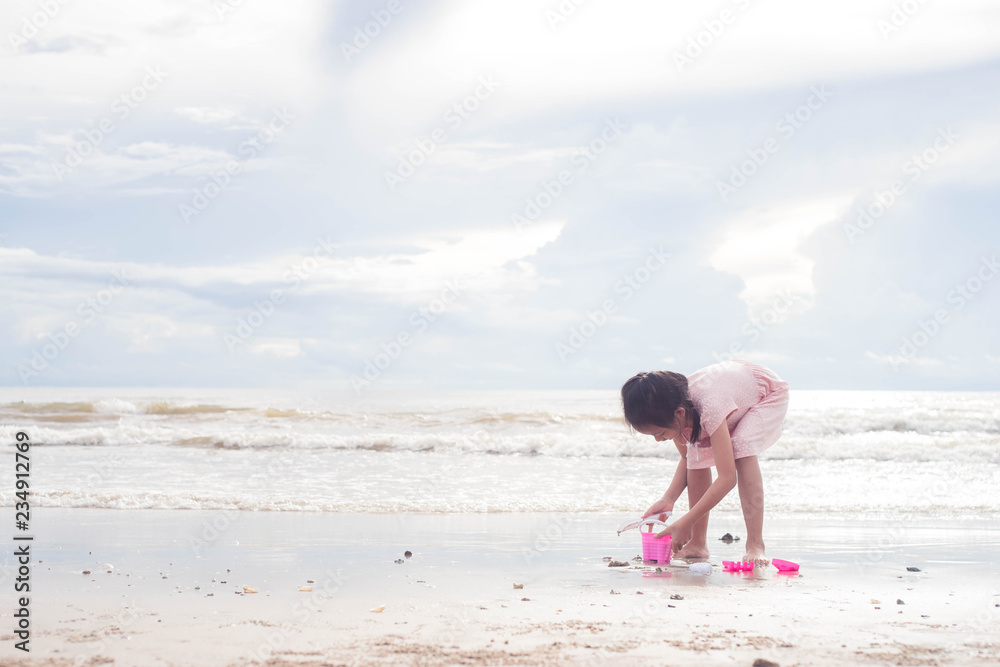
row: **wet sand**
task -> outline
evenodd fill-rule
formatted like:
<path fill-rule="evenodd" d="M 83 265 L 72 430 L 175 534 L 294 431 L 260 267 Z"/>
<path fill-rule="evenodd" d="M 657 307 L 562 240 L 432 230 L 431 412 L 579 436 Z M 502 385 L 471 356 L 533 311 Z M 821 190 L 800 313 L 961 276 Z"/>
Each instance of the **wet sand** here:
<path fill-rule="evenodd" d="M 910 516 L 891 521 L 807 515 L 768 518 L 768 555 L 800 563 L 799 575 L 782 575 L 773 566 L 750 574 L 721 572 L 721 561 L 740 558 L 742 544 L 717 541 L 725 532 L 743 535 L 738 513 L 712 513 L 712 575 L 696 575 L 681 567 L 651 568 L 631 560 L 641 551 L 635 530 L 616 536 L 615 527 L 629 516 L 617 514 L 356 514 L 39 508 L 34 516 L 30 658 L 13 648 L 13 541 L 4 546 L 0 577 L 7 602 L 0 611 L 0 661 L 5 665 L 269 665 L 470 664 L 751 665 L 759 658 L 781 665 L 985 665 L 1000 662 L 1000 641 L 995 632 L 1000 615 L 1000 521 L 943 522 Z M 608 568 L 606 556 L 631 562 L 628 568 Z"/>

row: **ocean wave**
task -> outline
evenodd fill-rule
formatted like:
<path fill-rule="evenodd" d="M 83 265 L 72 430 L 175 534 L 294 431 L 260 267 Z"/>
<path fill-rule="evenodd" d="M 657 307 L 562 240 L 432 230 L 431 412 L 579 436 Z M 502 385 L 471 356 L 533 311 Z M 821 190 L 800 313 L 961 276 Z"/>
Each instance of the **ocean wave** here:
<path fill-rule="evenodd" d="M 75 490 L 32 494 L 35 507 L 90 508 L 125 510 L 165 510 L 360 513 L 397 513 L 404 512 L 433 513 L 594 512 L 633 512 L 647 503 L 647 498 L 613 498 L 581 504 L 581 499 L 567 496 L 525 495 L 520 496 L 502 495 L 474 498 L 459 498 L 451 494 L 407 499 L 368 494 L 350 498 L 332 498 L 265 495 L 248 496 L 240 493 L 168 492 L 133 491 L 125 492 L 101 492 Z M 919 515 L 987 518 L 1000 516 L 997 506 L 972 498 L 957 500 L 952 498 L 923 502 L 919 506 L 907 501 L 892 502 L 885 499 L 876 506 L 867 506 L 848 499 L 819 499 L 804 503 L 801 498 L 778 498 L 771 494 L 768 511 L 773 514 L 819 514 L 829 517 L 841 517 L 861 514 L 867 518 Z M 726 511 L 738 512 L 738 504 L 728 503 Z"/>
<path fill-rule="evenodd" d="M 34 446 L 77 446 L 129 448 L 159 446 L 193 449 L 285 451 L 351 450 L 382 452 L 429 452 L 494 455 L 543 456 L 562 458 L 602 457 L 607 458 L 658 458 L 675 459 L 678 455 L 673 443 L 658 443 L 649 438 L 620 433 L 558 432 L 528 431 L 513 433 L 423 433 L 403 432 L 331 433 L 320 430 L 272 429 L 229 429 L 225 430 L 181 428 L 160 423 L 119 423 L 110 425 L 90 425 L 73 428 L 36 427 L 28 430 Z M 865 459 L 880 461 L 963 461 L 969 463 L 1000 463 L 1000 437 L 989 434 L 925 434 L 892 431 L 824 436 L 787 433 L 760 457 L 764 459 L 795 460 L 832 460 Z M 0 427 L 0 439 L 12 440 L 15 432 L 9 427 Z"/>
<path fill-rule="evenodd" d="M 582 457 L 676 458 L 673 443 L 660 443 L 627 430 L 613 396 L 574 398 L 561 395 L 514 398 L 498 394 L 495 401 L 479 398 L 479 405 L 462 397 L 428 398 L 422 403 L 354 403 L 316 397 L 276 397 L 269 393 L 238 395 L 199 394 L 168 398 L 144 391 L 85 400 L 17 402 L 0 403 L 0 437 L 9 443 L 17 430 L 27 430 L 34 444 L 42 446 L 123 447 L 165 446 L 187 449 L 230 450 L 350 450 L 384 452 L 446 452 L 567 458 Z M 931 392 L 804 392 L 794 396 L 781 440 L 761 458 L 816 460 L 866 459 L 870 460 L 1000 462 L 1000 394 Z M 75 398 L 81 394 L 52 392 L 47 398 Z"/>
<path fill-rule="evenodd" d="M 258 419 L 262 422 L 288 422 L 320 424 L 339 423 L 396 431 L 436 429 L 499 432 L 510 430 L 596 429 L 604 431 L 627 430 L 616 404 L 600 409 L 539 410 L 535 409 L 501 410 L 478 407 L 445 407 L 421 410 L 366 406 L 319 410 L 293 406 L 223 404 L 208 402 L 109 398 L 94 401 L 21 403 L 0 404 L 0 423 L 41 421 L 72 423 L 148 416 L 187 419 Z M 1000 401 L 989 399 L 965 401 L 950 396 L 948 401 L 937 403 L 928 400 L 926 405 L 822 406 L 792 407 L 785 422 L 785 431 L 791 434 L 817 436 L 875 433 L 960 434 L 1000 435 Z"/>

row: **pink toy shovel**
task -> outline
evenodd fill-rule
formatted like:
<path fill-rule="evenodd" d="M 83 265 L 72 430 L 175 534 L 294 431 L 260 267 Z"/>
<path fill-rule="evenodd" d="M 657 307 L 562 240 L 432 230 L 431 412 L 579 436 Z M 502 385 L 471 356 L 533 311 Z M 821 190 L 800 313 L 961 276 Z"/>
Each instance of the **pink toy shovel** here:
<path fill-rule="evenodd" d="M 753 571 L 754 567 L 754 563 L 751 561 L 746 562 L 742 561 L 723 561 L 724 571 L 728 572 Z"/>
<path fill-rule="evenodd" d="M 780 572 L 794 572 L 799 570 L 799 565 L 793 562 L 779 559 L 773 559 L 771 561 Z"/>

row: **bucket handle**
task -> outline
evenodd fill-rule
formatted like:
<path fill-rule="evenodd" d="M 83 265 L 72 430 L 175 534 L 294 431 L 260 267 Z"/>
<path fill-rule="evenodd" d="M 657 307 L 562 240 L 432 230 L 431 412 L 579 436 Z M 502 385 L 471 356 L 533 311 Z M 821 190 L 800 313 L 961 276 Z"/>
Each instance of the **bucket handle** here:
<path fill-rule="evenodd" d="M 666 523 L 658 520 L 657 518 L 647 517 L 649 518 L 635 520 L 626 522 L 619 527 L 617 531 L 619 535 L 623 532 L 632 528 L 639 528 L 641 533 L 641 526 L 648 524 L 659 524 L 666 527 Z M 664 511 L 652 516 L 657 516 L 664 514 L 668 517 L 672 515 L 672 511 Z"/>
<path fill-rule="evenodd" d="M 653 530 L 652 526 L 655 524 L 658 524 L 666 528 L 668 524 L 666 522 L 655 519 L 644 520 L 641 525 L 645 526 L 649 526 L 648 532 L 652 534 Z M 639 532 L 642 532 L 641 527 Z"/>

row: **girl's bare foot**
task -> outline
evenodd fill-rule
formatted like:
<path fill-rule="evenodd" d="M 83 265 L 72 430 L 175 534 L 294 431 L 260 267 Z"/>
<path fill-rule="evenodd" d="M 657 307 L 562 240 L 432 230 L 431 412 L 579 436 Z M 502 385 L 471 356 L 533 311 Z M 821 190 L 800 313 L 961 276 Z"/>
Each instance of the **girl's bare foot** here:
<path fill-rule="evenodd" d="M 743 562 L 754 562 L 755 566 L 766 566 L 770 564 L 770 560 L 766 557 L 763 543 L 753 543 L 748 541 L 746 548 L 746 554 L 742 557 Z"/>
<path fill-rule="evenodd" d="M 684 560 L 691 561 L 703 561 L 709 559 L 709 551 L 706 544 L 696 544 L 689 542 L 682 547 L 680 551 L 674 554 L 674 557 Z"/>

